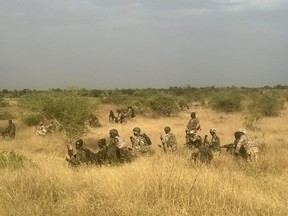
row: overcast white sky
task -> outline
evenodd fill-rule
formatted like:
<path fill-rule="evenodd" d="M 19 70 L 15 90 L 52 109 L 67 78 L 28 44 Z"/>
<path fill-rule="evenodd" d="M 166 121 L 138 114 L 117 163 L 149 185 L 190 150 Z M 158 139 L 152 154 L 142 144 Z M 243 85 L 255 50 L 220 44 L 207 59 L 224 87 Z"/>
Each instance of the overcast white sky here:
<path fill-rule="evenodd" d="M 0 89 L 42 89 L 75 87 L 93 89 L 135 88 L 159 88 L 173 86 L 184 86 L 189 85 L 197 87 L 206 86 L 240 86 L 255 87 L 267 85 L 288 85 L 288 0 L 122 0 L 0 0 Z"/>

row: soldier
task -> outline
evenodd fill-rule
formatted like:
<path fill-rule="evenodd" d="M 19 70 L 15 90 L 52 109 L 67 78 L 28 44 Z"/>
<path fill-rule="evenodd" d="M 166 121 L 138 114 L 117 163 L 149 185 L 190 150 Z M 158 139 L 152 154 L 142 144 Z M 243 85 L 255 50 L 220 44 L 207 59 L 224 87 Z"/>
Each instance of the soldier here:
<path fill-rule="evenodd" d="M 190 116 L 191 118 L 188 123 L 187 126 L 187 131 L 189 131 L 193 130 L 197 132 L 199 130 L 201 130 L 200 122 L 198 118 L 196 117 L 196 113 L 194 112 L 192 112 Z"/>
<path fill-rule="evenodd" d="M 95 115 L 91 114 L 88 121 L 89 122 L 89 126 L 92 127 L 100 127 L 101 125 L 99 121 L 99 120 Z"/>
<path fill-rule="evenodd" d="M 127 146 L 127 145 L 123 137 L 119 136 L 118 132 L 119 131 L 115 129 L 111 129 L 109 133 L 110 134 L 110 138 L 109 143 L 107 147 L 107 151 L 106 158 L 108 163 L 111 164 L 117 163 L 120 162 L 120 163 L 127 162 L 131 162 L 132 158 L 132 154 L 131 153 Z"/>
<path fill-rule="evenodd" d="M 83 141 L 82 139 L 78 139 L 75 143 L 75 148 L 76 150 L 74 151 L 71 145 L 67 146 L 68 150 L 68 152 L 69 158 L 66 158 L 66 159 L 69 163 L 71 165 L 75 167 L 81 164 L 89 164 L 90 161 L 91 163 L 90 156 L 88 153 L 88 151 L 91 152 L 87 149 L 84 149 L 83 146 Z"/>
<path fill-rule="evenodd" d="M 259 150 L 258 147 L 256 147 L 254 142 L 252 138 L 247 136 L 246 131 L 246 130 L 241 128 L 237 131 L 240 137 L 237 141 L 237 142 L 234 154 L 239 155 L 241 149 L 243 146 L 246 151 L 246 157 L 248 162 L 251 162 L 252 158 L 257 162 L 258 154 Z"/>
<path fill-rule="evenodd" d="M 133 106 L 129 106 L 127 110 L 126 115 L 128 118 L 134 118 L 135 117 L 135 113 L 133 108 L 131 107 Z"/>
<path fill-rule="evenodd" d="M 16 134 L 16 127 L 14 123 L 13 124 L 12 120 L 8 120 L 8 127 L 2 131 L 1 135 L 4 139 L 6 136 L 12 138 L 10 139 L 14 139 Z"/>
<path fill-rule="evenodd" d="M 116 110 L 117 115 L 115 121 L 117 123 L 121 123 L 119 124 L 125 123 L 125 117 L 126 117 L 124 113 L 119 109 Z"/>
<path fill-rule="evenodd" d="M 145 133 L 141 134 L 141 129 L 139 127 L 135 127 L 133 130 L 133 135 L 135 136 L 130 136 L 130 139 L 132 144 L 132 148 L 135 153 L 146 154 L 150 152 L 151 139 L 150 141 L 150 139 Z"/>
<path fill-rule="evenodd" d="M 202 144 L 202 140 L 201 136 L 196 134 L 196 131 L 192 130 L 186 132 L 187 136 L 186 134 L 186 142 L 187 140 L 186 144 L 188 148 L 199 148 Z"/>
<path fill-rule="evenodd" d="M 210 148 L 202 143 L 202 139 L 201 136 L 197 135 L 196 136 L 196 131 L 192 130 L 187 133 L 186 141 L 187 140 L 189 141 L 185 144 L 189 147 L 188 148 L 192 149 L 191 158 L 192 161 L 197 162 L 198 160 L 203 163 L 209 164 L 211 161 L 213 157 L 213 155 Z"/>
<path fill-rule="evenodd" d="M 116 120 L 116 116 L 115 116 L 113 111 L 111 110 L 110 109 L 109 116 L 109 122 L 113 122 L 113 124 Z"/>
<path fill-rule="evenodd" d="M 47 133 L 55 133 L 57 130 L 57 128 L 54 122 L 52 120 L 51 123 L 50 121 L 46 127 Z"/>
<path fill-rule="evenodd" d="M 106 163 L 107 157 L 107 150 L 106 139 L 104 138 L 98 140 L 98 149 L 99 149 L 97 153 L 95 154 L 97 155 L 96 160 L 97 165 L 102 165 Z"/>
<path fill-rule="evenodd" d="M 190 118 L 191 116 L 191 118 L 188 123 L 186 129 L 186 142 L 188 142 L 187 138 L 187 134 L 188 132 L 194 130 L 192 131 L 198 132 L 196 131 L 201 130 L 200 122 L 198 118 L 197 119 L 196 114 L 195 112 L 191 112 Z"/>
<path fill-rule="evenodd" d="M 168 126 L 164 128 L 165 135 L 164 137 L 161 135 L 160 139 L 162 143 L 162 146 L 160 144 L 159 147 L 164 147 L 163 148 L 165 153 L 166 152 L 168 151 L 171 152 L 175 152 L 173 151 L 177 150 L 177 141 L 175 135 L 171 132 L 171 128 Z"/>
<path fill-rule="evenodd" d="M 38 127 L 36 131 L 36 134 L 40 136 L 45 136 L 47 134 L 47 130 L 43 122 L 40 122 Z"/>
<path fill-rule="evenodd" d="M 212 137 L 211 136 L 211 140 L 210 143 L 207 139 L 207 135 L 205 136 L 204 143 L 206 145 L 210 148 L 214 156 L 215 155 L 220 155 L 220 150 L 221 152 L 220 145 L 220 139 L 216 134 L 216 130 L 215 128 L 211 128 L 210 131 L 209 131 Z"/>

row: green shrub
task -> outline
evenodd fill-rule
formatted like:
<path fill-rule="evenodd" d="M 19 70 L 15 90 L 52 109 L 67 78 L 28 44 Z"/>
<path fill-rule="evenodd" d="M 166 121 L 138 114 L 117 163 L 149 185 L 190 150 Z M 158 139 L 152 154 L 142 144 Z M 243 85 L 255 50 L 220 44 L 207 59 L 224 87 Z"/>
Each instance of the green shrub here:
<path fill-rule="evenodd" d="M 20 168 L 24 167 L 25 163 L 31 163 L 31 161 L 26 157 L 22 155 L 16 153 L 12 150 L 13 151 L 1 151 L 0 154 L 0 168 Z"/>
<path fill-rule="evenodd" d="M 4 120 L 13 119 L 14 117 L 12 114 L 6 111 L 4 112 L 0 112 L 0 120 Z"/>
<path fill-rule="evenodd" d="M 122 104 L 128 101 L 129 101 L 130 98 L 129 95 L 123 94 L 121 91 L 115 90 L 111 91 L 108 91 L 100 95 L 100 100 L 102 103 L 115 104 L 117 105 Z"/>
<path fill-rule="evenodd" d="M 235 93 L 231 92 L 226 92 L 228 93 L 222 92 L 224 93 L 217 94 L 213 97 L 212 98 L 210 102 L 211 108 L 215 110 L 220 111 L 227 113 L 236 112 L 241 110 L 241 98 L 240 94 Z"/>
<path fill-rule="evenodd" d="M 85 123 L 88 119 L 92 111 L 92 106 L 88 102 L 87 98 L 79 96 L 78 91 L 67 91 L 63 92 L 55 92 L 37 93 L 33 93 L 27 94 L 21 97 L 19 101 L 19 106 L 21 110 L 21 117 L 24 121 L 25 116 L 29 116 L 30 122 L 36 123 L 39 119 L 41 115 L 45 119 L 50 120 L 54 120 L 57 124 L 63 128 L 65 133 L 65 137 L 71 140 L 79 137 L 83 135 L 86 131 Z"/>
<path fill-rule="evenodd" d="M 5 101 L 0 101 L 0 107 L 8 107 L 9 105 L 9 103 Z"/>
<path fill-rule="evenodd" d="M 266 90 L 264 91 L 255 93 L 251 95 L 251 101 L 249 105 L 248 106 L 249 113 L 253 116 L 257 116 L 258 118 L 263 117 L 267 117 L 278 116 L 283 108 L 284 108 L 284 105 L 285 99 L 279 95 L 280 94 L 275 91 L 271 90 Z"/>
<path fill-rule="evenodd" d="M 179 108 L 174 99 L 171 95 L 159 94 L 160 95 L 156 95 L 148 100 L 147 103 L 149 108 L 152 110 L 154 114 L 165 116 L 169 116 L 174 113 L 178 113 L 179 112 Z"/>
<path fill-rule="evenodd" d="M 34 126 L 38 125 L 43 118 L 43 116 L 38 113 L 28 113 L 22 116 L 22 120 L 26 125 L 30 126 Z"/>

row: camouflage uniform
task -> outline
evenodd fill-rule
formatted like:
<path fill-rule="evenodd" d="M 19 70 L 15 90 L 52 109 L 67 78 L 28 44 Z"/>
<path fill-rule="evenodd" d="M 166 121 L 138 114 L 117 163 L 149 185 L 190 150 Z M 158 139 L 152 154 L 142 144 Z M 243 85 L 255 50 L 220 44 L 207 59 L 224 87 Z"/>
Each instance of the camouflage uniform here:
<path fill-rule="evenodd" d="M 196 132 L 197 131 L 192 130 L 190 131 L 188 131 L 186 137 L 187 142 L 186 144 L 188 148 L 199 148 L 202 144 L 202 140 L 201 136 L 197 135 Z"/>
<path fill-rule="evenodd" d="M 237 142 L 235 152 L 237 154 L 239 154 L 242 147 L 246 150 L 246 157 L 248 162 L 252 161 L 251 160 L 251 155 L 256 154 L 260 151 L 259 150 L 258 147 L 256 147 L 252 138 L 247 136 L 246 133 L 246 131 L 242 129 L 239 129 L 238 132 L 240 132 L 240 137 L 238 141 Z"/>
<path fill-rule="evenodd" d="M 187 142 L 188 148 L 192 149 L 191 158 L 194 162 L 198 162 L 196 161 L 198 160 L 203 163 L 210 163 L 213 157 L 213 155 L 210 148 L 206 145 L 202 144 L 202 140 L 201 136 L 197 135 L 196 136 L 196 132 L 192 130 L 187 133 L 187 137 L 185 138 L 188 140 L 188 144 Z"/>
<path fill-rule="evenodd" d="M 118 139 L 116 137 L 112 138 L 110 136 L 109 142 L 107 146 L 106 155 L 106 159 L 109 164 L 113 164 L 119 162 L 118 155 L 119 154 L 118 151 L 117 147 Z"/>
<path fill-rule="evenodd" d="M 80 139 L 78 140 L 77 140 L 75 144 L 76 144 L 76 150 L 74 151 L 70 145 L 68 148 L 68 152 L 69 158 L 65 159 L 69 162 L 69 164 L 73 166 L 77 166 L 81 164 L 88 164 L 90 161 L 91 163 L 89 155 L 87 153 L 87 149 L 84 149 L 83 146 L 83 141 L 84 140 Z"/>
<path fill-rule="evenodd" d="M 165 127 L 164 129 L 165 133 L 164 138 L 162 135 L 160 138 L 162 142 L 163 148 L 165 152 L 168 151 L 172 152 L 176 150 L 177 150 L 177 141 L 175 135 L 171 132 L 171 128 L 169 127 Z"/>
<path fill-rule="evenodd" d="M 135 117 L 135 113 L 133 108 L 130 106 L 129 105 L 126 115 L 128 118 L 134 118 Z"/>
<path fill-rule="evenodd" d="M 122 163 L 125 162 L 129 162 L 132 160 L 132 156 L 129 149 L 128 149 L 125 141 L 122 137 L 118 135 L 118 131 L 116 129 L 112 129 L 111 131 L 110 129 L 110 138 L 109 143 L 107 147 L 106 155 L 106 159 L 109 164 L 112 164 L 120 162 Z"/>
<path fill-rule="evenodd" d="M 131 136 L 130 138 L 132 145 L 133 152 L 137 154 L 138 153 L 144 154 L 149 152 L 150 150 L 150 146 L 145 138 L 140 134 L 141 130 L 140 128 L 136 127 L 133 130 L 134 136 Z"/>
<path fill-rule="evenodd" d="M 201 129 L 200 122 L 198 118 L 196 118 L 196 116 L 195 112 L 192 112 L 191 114 L 191 118 L 188 123 L 186 129 L 188 131 L 194 130 L 196 132 Z"/>
<path fill-rule="evenodd" d="M 16 131 L 16 127 L 14 123 L 12 123 L 12 120 L 9 120 L 8 122 L 9 124 L 7 128 L 1 133 L 2 137 L 6 138 L 5 137 L 7 136 L 13 139 L 15 138 Z"/>
<path fill-rule="evenodd" d="M 214 156 L 215 155 L 219 155 L 221 150 L 220 147 L 220 139 L 216 134 L 216 130 L 217 129 L 213 128 L 211 130 L 210 128 L 210 133 L 212 137 L 211 136 L 211 140 L 209 143 L 206 139 L 206 136 L 205 138 L 205 142 L 204 140 L 205 145 L 209 145 L 208 146 L 211 150 Z"/>
<path fill-rule="evenodd" d="M 42 123 L 40 123 L 40 124 L 36 131 L 36 134 L 40 136 L 45 136 L 47 134 L 47 130 L 44 124 Z"/>
<path fill-rule="evenodd" d="M 125 115 L 125 114 L 118 109 L 116 112 L 117 114 L 115 121 L 116 123 L 120 123 L 120 124 L 124 123 L 124 120 L 126 116 Z"/>

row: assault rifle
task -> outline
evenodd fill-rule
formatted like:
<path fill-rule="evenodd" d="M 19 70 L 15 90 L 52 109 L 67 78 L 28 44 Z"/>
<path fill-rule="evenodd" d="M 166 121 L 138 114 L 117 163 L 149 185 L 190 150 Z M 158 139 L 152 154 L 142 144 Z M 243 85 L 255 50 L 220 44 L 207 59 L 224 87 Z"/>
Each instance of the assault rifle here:
<path fill-rule="evenodd" d="M 196 136 L 198 137 L 194 137 L 193 139 L 189 139 L 188 142 L 185 143 L 184 145 L 185 145 L 189 148 L 197 148 L 201 147 L 202 143 L 202 140 L 200 136 Z"/>
<path fill-rule="evenodd" d="M 226 148 L 226 151 L 231 153 L 231 155 L 234 151 L 236 147 L 237 146 L 233 143 L 229 143 L 231 144 L 228 144 L 220 146 L 220 148 Z"/>
<path fill-rule="evenodd" d="M 158 145 L 161 149 L 162 147 L 165 153 L 167 151 L 166 146 L 163 140 L 163 139 L 162 135 L 160 138 L 162 145 L 158 144 Z"/>

